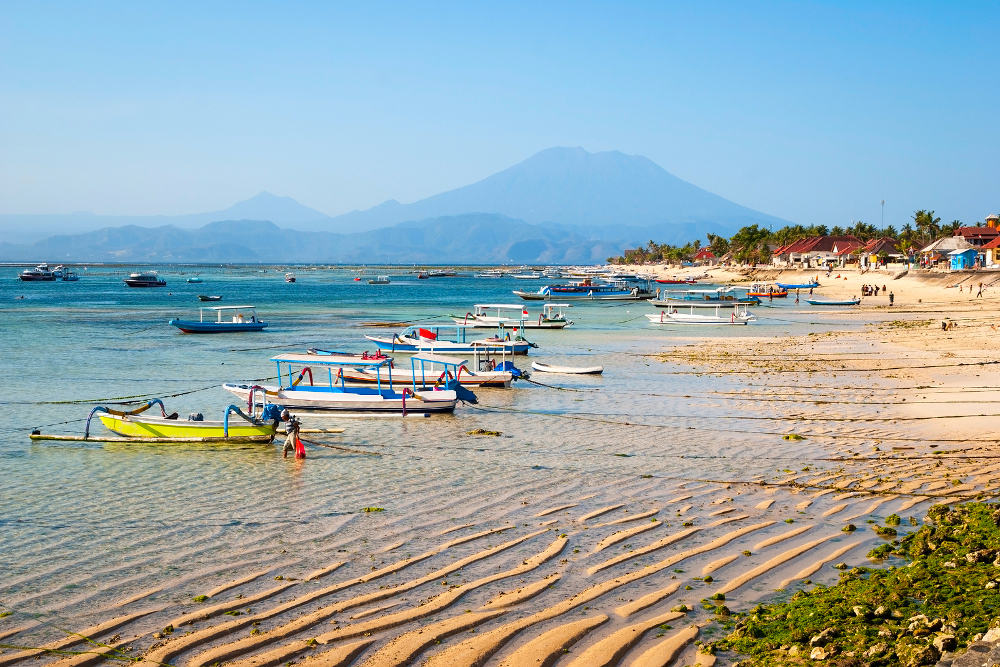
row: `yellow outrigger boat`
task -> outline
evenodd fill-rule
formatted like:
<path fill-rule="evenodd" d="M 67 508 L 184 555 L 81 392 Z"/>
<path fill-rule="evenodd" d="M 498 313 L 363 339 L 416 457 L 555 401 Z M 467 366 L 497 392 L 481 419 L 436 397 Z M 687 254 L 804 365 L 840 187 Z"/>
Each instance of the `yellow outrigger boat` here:
<path fill-rule="evenodd" d="M 100 406 L 93 408 L 87 420 L 84 436 L 49 436 L 32 432 L 31 439 L 62 440 L 88 440 L 107 442 L 181 443 L 192 442 L 253 443 L 269 444 L 275 439 L 282 411 L 280 406 L 264 402 L 259 413 L 247 414 L 235 405 L 229 405 L 222 421 L 206 421 L 200 418 L 200 414 L 183 420 L 175 413 L 168 415 L 161 399 L 154 399 L 131 411 L 122 411 Z M 90 426 L 94 415 L 98 417 L 107 429 L 120 437 L 112 438 L 90 435 Z M 142 415 L 153 406 L 159 406 L 161 415 L 157 416 Z M 230 422 L 230 417 L 233 413 L 242 419 Z"/>
<path fill-rule="evenodd" d="M 271 443 L 275 437 L 282 407 L 264 402 L 260 415 L 248 415 L 235 405 L 229 405 L 222 421 L 207 421 L 195 418 L 179 419 L 176 413 L 167 416 L 162 400 L 154 399 L 137 409 L 126 412 L 114 410 L 101 406 L 94 408 L 88 420 L 86 437 L 88 437 L 90 420 L 96 414 L 108 430 L 122 437 L 144 441 L 191 442 L 252 442 Z M 158 404 L 161 416 L 148 416 L 140 414 Z M 242 420 L 230 423 L 231 414 L 239 416 Z"/>

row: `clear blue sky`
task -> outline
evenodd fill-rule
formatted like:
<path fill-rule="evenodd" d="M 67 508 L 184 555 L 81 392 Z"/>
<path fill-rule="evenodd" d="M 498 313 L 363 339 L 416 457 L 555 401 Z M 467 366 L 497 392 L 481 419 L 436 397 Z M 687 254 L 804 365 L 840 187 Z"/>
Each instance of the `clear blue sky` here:
<path fill-rule="evenodd" d="M 331 214 L 372 206 L 387 198 L 409 201 L 472 182 L 550 146 L 563 145 L 646 155 L 674 174 L 734 201 L 797 222 L 836 225 L 860 218 L 878 224 L 880 199 L 886 199 L 886 223 L 902 224 L 916 208 L 934 208 L 943 219 L 979 220 L 1000 208 L 1000 4 L 993 2 L 651 2 L 647 3 L 327 2 L 55 2 L 6 0 L 0 7 L 0 213 L 61 213 L 80 210 L 117 214 L 185 213 L 219 209 L 266 189 Z"/>

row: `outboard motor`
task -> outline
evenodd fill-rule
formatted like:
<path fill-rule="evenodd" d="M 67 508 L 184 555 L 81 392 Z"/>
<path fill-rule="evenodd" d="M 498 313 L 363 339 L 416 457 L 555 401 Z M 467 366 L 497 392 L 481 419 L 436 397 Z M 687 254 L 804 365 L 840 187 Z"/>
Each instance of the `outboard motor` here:
<path fill-rule="evenodd" d="M 194 422 L 199 422 L 204 421 L 204 417 L 202 413 L 189 413 L 187 420 Z"/>
<path fill-rule="evenodd" d="M 477 404 L 478 400 L 475 394 L 467 388 L 461 385 L 457 378 L 452 378 L 445 383 L 445 389 L 455 391 L 458 399 L 471 404 Z"/>
<path fill-rule="evenodd" d="M 494 370 L 503 372 L 505 371 L 511 373 L 513 379 L 529 379 L 529 373 L 521 370 L 516 367 L 512 361 L 504 361 L 496 366 Z"/>

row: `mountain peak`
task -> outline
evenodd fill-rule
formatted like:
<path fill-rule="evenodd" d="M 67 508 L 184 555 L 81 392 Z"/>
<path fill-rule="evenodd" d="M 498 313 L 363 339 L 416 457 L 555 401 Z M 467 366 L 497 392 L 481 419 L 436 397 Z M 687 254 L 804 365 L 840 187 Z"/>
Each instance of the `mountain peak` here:
<path fill-rule="evenodd" d="M 322 222 L 328 220 L 329 216 L 321 212 L 303 205 L 291 197 L 276 195 L 265 190 L 250 198 L 239 202 L 221 211 L 216 212 L 217 219 L 236 219 L 265 220 L 280 224 L 291 225 Z"/>

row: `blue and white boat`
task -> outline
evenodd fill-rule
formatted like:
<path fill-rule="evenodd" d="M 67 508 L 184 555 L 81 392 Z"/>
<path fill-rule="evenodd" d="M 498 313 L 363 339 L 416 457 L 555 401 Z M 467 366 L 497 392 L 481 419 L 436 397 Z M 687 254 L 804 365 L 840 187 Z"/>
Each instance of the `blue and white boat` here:
<path fill-rule="evenodd" d="M 848 306 L 859 305 L 861 300 L 857 298 L 836 300 L 828 299 L 805 299 L 810 305 L 825 306 Z"/>
<path fill-rule="evenodd" d="M 220 306 L 204 307 L 199 309 L 199 320 L 184 320 L 177 318 L 170 319 L 168 324 L 176 327 L 185 333 L 227 333 L 262 330 L 268 326 L 266 322 L 261 321 L 258 317 L 254 306 L 246 305 L 235 305 L 233 306 Z M 206 320 L 206 311 L 209 311 L 209 316 Z M 210 316 L 214 311 L 215 317 Z"/>
<path fill-rule="evenodd" d="M 663 290 L 657 298 L 648 300 L 651 304 L 657 307 L 666 308 L 672 307 L 680 302 L 706 302 L 713 303 L 717 302 L 750 304 L 751 305 L 759 305 L 760 301 L 757 297 L 751 297 L 744 293 L 740 295 L 739 288 L 733 287 L 724 287 L 712 290 L 706 289 L 682 290 Z"/>
<path fill-rule="evenodd" d="M 579 282 L 560 285 L 545 285 L 536 292 L 527 292 L 519 290 L 512 290 L 514 294 L 525 300 L 594 300 L 625 301 L 638 300 L 647 296 L 637 285 L 631 285 L 625 281 L 615 281 L 611 283 L 596 284 L 589 278 Z"/>
<path fill-rule="evenodd" d="M 477 399 L 473 393 L 460 385 L 456 378 L 463 362 L 450 363 L 446 360 L 433 359 L 438 366 L 444 366 L 452 377 L 439 386 L 424 390 L 425 383 L 416 381 L 424 374 L 418 356 L 412 361 L 409 386 L 394 387 L 392 361 L 387 359 L 378 360 L 352 361 L 332 356 L 327 360 L 321 355 L 284 354 L 271 358 L 278 368 L 278 386 L 266 386 L 226 383 L 224 389 L 248 401 L 253 392 L 264 390 L 268 401 L 281 401 L 281 405 L 294 409 L 356 413 L 452 413 L 460 399 L 474 404 Z M 364 369 L 375 375 L 374 386 L 347 386 L 344 369 Z M 308 384 L 302 382 L 308 376 Z"/>
<path fill-rule="evenodd" d="M 411 326 L 400 333 L 389 336 L 364 336 L 369 340 L 373 341 L 379 349 L 396 353 L 418 353 L 471 355 L 477 352 L 487 352 L 499 354 L 527 354 L 531 347 L 538 347 L 515 332 L 505 331 L 501 327 L 495 336 L 484 338 L 470 338 L 469 331 L 475 331 L 473 326 L 458 324 L 428 324 L 421 326 Z"/>
<path fill-rule="evenodd" d="M 792 283 L 788 283 L 776 282 L 775 285 L 780 288 L 785 289 L 811 289 L 819 287 L 819 281 L 812 281 L 807 283 L 800 283 L 796 284 Z"/>

